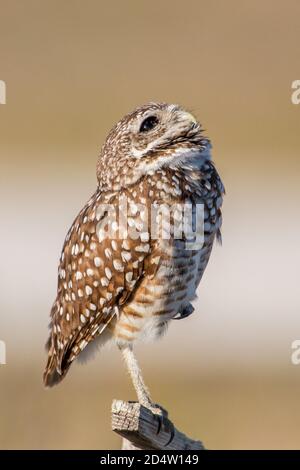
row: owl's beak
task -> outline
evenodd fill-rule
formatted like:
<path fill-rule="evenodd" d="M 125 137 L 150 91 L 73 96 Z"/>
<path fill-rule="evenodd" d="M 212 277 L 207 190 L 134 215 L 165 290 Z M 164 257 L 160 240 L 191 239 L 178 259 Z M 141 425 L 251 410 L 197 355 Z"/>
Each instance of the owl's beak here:
<path fill-rule="evenodd" d="M 190 113 L 186 111 L 183 111 L 181 114 L 181 116 L 183 120 L 188 122 L 192 124 L 196 124 L 198 123 L 196 118 Z"/>
<path fill-rule="evenodd" d="M 180 119 L 186 128 L 191 129 L 195 129 L 200 125 L 195 117 L 195 116 L 187 111 L 182 111 L 180 114 Z"/>

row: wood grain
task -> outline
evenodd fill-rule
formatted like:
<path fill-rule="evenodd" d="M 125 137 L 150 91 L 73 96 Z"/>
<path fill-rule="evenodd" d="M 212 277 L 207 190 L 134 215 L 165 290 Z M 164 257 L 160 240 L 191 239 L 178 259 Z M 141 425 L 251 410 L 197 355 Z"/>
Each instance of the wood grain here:
<path fill-rule="evenodd" d="M 194 440 L 188 437 L 177 429 L 169 419 L 167 411 L 161 408 L 162 412 L 161 416 L 154 413 L 137 402 L 127 402 L 120 400 L 114 400 L 112 404 L 112 430 L 123 437 L 122 450 L 203 450 L 204 447 L 201 441 Z"/>

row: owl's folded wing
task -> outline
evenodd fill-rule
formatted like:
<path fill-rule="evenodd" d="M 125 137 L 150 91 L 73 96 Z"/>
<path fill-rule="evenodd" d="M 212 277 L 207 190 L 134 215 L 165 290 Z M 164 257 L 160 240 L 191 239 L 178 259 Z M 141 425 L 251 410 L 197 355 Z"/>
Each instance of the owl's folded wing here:
<path fill-rule="evenodd" d="M 45 385 L 53 385 L 62 379 L 72 362 L 85 347 L 108 327 L 113 327 L 113 318 L 118 316 L 120 307 L 126 303 L 143 277 L 147 265 L 147 276 L 151 276 L 151 271 L 156 270 L 158 264 L 154 246 L 151 242 L 148 232 L 144 232 L 141 217 L 138 212 L 128 220 L 136 234 L 136 238 L 129 238 L 127 234 L 120 230 L 118 208 L 114 199 L 109 200 L 110 204 L 106 202 L 96 193 L 87 204 L 75 220 L 66 238 L 60 260 L 58 282 L 58 294 L 51 311 L 50 336 L 47 344 L 49 352 L 48 361 L 44 375 Z M 116 209 L 116 214 L 111 213 Z"/>

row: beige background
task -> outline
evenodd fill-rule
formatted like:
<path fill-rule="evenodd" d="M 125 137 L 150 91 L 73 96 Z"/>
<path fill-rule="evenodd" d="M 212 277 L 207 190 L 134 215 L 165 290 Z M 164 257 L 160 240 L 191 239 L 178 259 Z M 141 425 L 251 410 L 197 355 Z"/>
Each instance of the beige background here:
<path fill-rule="evenodd" d="M 0 106 L 1 293 L 0 300 L 0 338 L 7 344 L 7 366 L 0 366 L 0 448 L 119 448 L 119 439 L 111 433 L 109 411 L 112 398 L 134 399 L 134 394 L 118 353 L 113 347 L 102 352 L 95 361 L 83 367 L 75 365 L 64 382 L 55 389 L 45 392 L 41 382 L 49 310 L 55 295 L 57 262 L 65 234 L 74 217 L 95 188 L 95 163 L 101 145 L 110 127 L 125 113 L 143 102 L 158 100 L 181 103 L 199 117 L 214 145 L 214 159 L 226 185 L 227 194 L 224 206 L 223 248 L 216 246 L 201 286 L 195 314 L 184 322 L 172 324 L 164 341 L 138 346 L 138 353 L 154 399 L 166 407 L 179 428 L 203 440 L 209 448 L 300 448 L 300 366 L 291 365 L 291 341 L 300 338 L 299 287 L 300 107 L 291 103 L 291 82 L 300 78 L 300 5 L 298 1 L 151 1 L 32 1 L 0 0 L 0 78 L 7 84 L 7 104 Z"/>

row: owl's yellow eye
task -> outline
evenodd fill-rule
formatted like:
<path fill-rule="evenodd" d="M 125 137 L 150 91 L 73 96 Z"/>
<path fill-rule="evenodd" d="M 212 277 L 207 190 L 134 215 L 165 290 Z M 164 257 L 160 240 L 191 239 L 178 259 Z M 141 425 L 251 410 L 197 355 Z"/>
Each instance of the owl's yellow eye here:
<path fill-rule="evenodd" d="M 151 130 L 155 127 L 156 127 L 159 121 L 157 117 L 155 116 L 149 116 L 143 121 L 140 127 L 140 132 L 147 132 Z"/>

